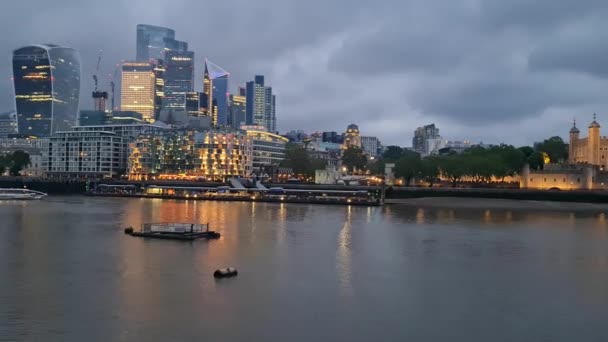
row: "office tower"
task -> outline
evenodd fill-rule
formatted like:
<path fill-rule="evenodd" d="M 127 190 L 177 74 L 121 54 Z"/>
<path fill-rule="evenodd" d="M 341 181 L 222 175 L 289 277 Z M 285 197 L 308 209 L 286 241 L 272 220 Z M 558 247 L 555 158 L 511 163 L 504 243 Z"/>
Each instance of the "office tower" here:
<path fill-rule="evenodd" d="M 264 86 L 264 76 L 258 75 L 254 77 L 254 81 L 246 82 L 246 117 L 248 125 L 260 125 L 265 127 L 270 132 L 276 132 L 276 115 L 275 111 L 276 99 L 272 92 L 272 88 Z"/>
<path fill-rule="evenodd" d="M 239 95 L 235 95 L 231 94 L 229 104 L 230 121 L 229 123 L 233 128 L 238 129 L 242 126 L 246 124 L 246 97 L 244 94 L 244 89 L 240 87 Z"/>
<path fill-rule="evenodd" d="M 186 111 L 188 114 L 188 116 L 197 117 L 201 116 L 200 109 L 200 93 L 196 92 L 190 92 L 186 93 Z"/>
<path fill-rule="evenodd" d="M 205 68 L 203 76 L 203 94 L 205 94 L 206 100 L 200 105 L 204 105 L 203 114 L 211 117 L 213 126 L 223 126 L 227 124 L 228 112 L 228 98 L 227 94 L 229 73 L 207 59 L 205 59 Z"/>
<path fill-rule="evenodd" d="M 160 115 L 160 112 L 162 108 L 162 104 L 164 97 L 164 79 L 165 69 L 163 60 L 158 60 L 153 63 L 154 64 L 155 86 L 155 93 L 154 120 L 157 120 Z"/>
<path fill-rule="evenodd" d="M 226 73 L 226 75 L 218 77 L 213 80 L 213 97 L 216 103 L 217 107 L 217 126 L 226 126 L 228 123 L 228 83 L 229 77 Z"/>
<path fill-rule="evenodd" d="M 186 94 L 193 91 L 194 87 L 194 53 L 190 51 L 167 51 L 165 54 L 164 92 L 163 104 L 162 105 L 163 109 L 176 110 L 185 110 L 186 104 Z"/>
<path fill-rule="evenodd" d="M 185 42 L 175 40 L 175 31 L 168 28 L 150 25 L 140 24 L 137 27 L 137 42 L 136 61 L 141 62 L 145 62 L 151 60 L 160 60 L 165 59 L 165 52 L 170 51 L 188 51 L 188 44 Z"/>
<path fill-rule="evenodd" d="M 122 84 L 121 89 L 121 111 L 133 111 L 141 113 L 145 121 L 150 122 L 154 122 L 157 116 L 157 112 L 160 108 L 160 104 L 162 100 L 162 88 L 163 84 L 162 77 L 159 79 L 162 74 L 163 70 L 159 63 L 145 62 L 125 62 L 122 66 L 122 71 L 121 80 Z"/>
<path fill-rule="evenodd" d="M 425 155 L 429 153 L 428 140 L 436 140 L 441 139 L 438 128 L 436 128 L 435 124 L 431 124 L 421 127 L 417 128 L 414 133 L 414 136 L 412 144 L 414 150 L 419 153 Z"/>
<path fill-rule="evenodd" d="M 51 44 L 25 46 L 13 51 L 13 75 L 15 95 L 15 101 L 19 134 L 43 137 L 47 137 L 55 132 L 67 130 L 75 124 L 78 114 L 80 83 L 80 55 L 76 50 Z"/>

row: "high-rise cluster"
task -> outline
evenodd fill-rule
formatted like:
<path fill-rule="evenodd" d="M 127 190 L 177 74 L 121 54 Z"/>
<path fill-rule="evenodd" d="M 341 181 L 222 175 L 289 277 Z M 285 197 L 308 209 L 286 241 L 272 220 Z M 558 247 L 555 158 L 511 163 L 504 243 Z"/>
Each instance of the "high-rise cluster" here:
<path fill-rule="evenodd" d="M 264 85 L 264 76 L 255 76 L 255 80 L 239 88 L 237 93 L 230 95 L 230 73 L 208 59 L 204 58 L 204 69 L 197 77 L 195 71 L 195 53 L 189 50 L 188 42 L 177 40 L 174 29 L 156 26 L 139 24 L 137 30 L 135 58 L 117 64 L 114 74 L 110 74 L 109 89 L 100 86 L 98 77 L 103 53 L 99 52 L 95 72 L 91 75 L 94 81 L 90 102 L 81 111 L 79 107 L 81 68 L 79 52 L 73 49 L 51 44 L 30 45 L 14 50 L 12 59 L 15 96 L 15 113 L 0 116 L 0 136 L 5 137 L 16 134 L 29 138 L 44 138 L 39 151 L 43 172 L 54 177 L 115 177 L 130 173 L 140 177 L 144 174 L 175 173 L 217 179 L 235 176 L 244 177 L 254 170 L 258 173 L 270 166 L 276 167 L 284 157 L 286 139 L 276 135 L 275 97 L 271 87 Z M 135 159 L 137 152 L 146 149 L 135 148 L 128 164 L 129 153 L 126 146 L 147 145 L 150 134 L 161 140 L 159 154 L 163 158 L 147 171 L 138 169 L 138 165 L 150 165 L 147 154 Z M 194 164 L 182 165 L 182 157 L 198 161 Z M 202 80 L 203 90 L 195 90 L 195 79 Z M 115 100 L 121 103 L 115 106 Z"/>

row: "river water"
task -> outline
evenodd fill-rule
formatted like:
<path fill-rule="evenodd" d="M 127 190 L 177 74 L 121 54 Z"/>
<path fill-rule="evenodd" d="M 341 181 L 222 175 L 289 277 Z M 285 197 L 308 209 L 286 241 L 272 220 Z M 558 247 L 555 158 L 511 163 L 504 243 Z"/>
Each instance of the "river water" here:
<path fill-rule="evenodd" d="M 520 204 L 492 209 L 451 206 L 448 199 L 440 206 L 393 205 L 380 208 L 260 203 L 216 202 L 77 197 L 50 197 L 42 201 L 0 202 L 0 341 L 420 341 L 608 341 L 608 226 L 603 209 L 575 210 L 563 203 L 546 211 Z M 182 221 L 208 223 L 222 234 L 221 240 L 187 242 L 141 239 L 123 235 L 123 227 L 154 221 Z M 240 270 L 237 278 L 215 280 L 211 275 L 216 268 L 234 266 Z"/>

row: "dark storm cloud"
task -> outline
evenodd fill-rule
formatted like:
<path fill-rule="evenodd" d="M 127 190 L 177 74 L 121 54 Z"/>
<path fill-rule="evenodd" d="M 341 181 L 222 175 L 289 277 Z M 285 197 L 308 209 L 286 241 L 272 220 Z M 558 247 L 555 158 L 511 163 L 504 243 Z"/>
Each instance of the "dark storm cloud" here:
<path fill-rule="evenodd" d="M 350 122 L 358 123 L 364 134 L 376 135 L 386 142 L 407 145 L 416 126 L 432 122 L 438 123 L 445 137 L 500 142 L 528 143 L 545 137 L 544 131 L 526 130 L 534 121 L 551 120 L 547 133 L 553 133 L 574 116 L 585 116 L 587 111 L 603 111 L 608 104 L 601 91 L 608 88 L 608 68 L 602 59 L 606 54 L 608 25 L 603 20 L 608 13 L 608 2 L 596 0 L 510 0 L 408 0 L 360 1 L 338 0 L 262 0 L 194 1 L 111 0 L 100 2 L 68 0 L 54 1 L 33 0 L 3 4 L 0 19 L 4 34 L 0 74 L 0 111 L 12 108 L 10 54 L 13 49 L 31 43 L 52 42 L 77 48 L 82 54 L 82 108 L 91 107 L 89 96 L 98 51 L 103 50 L 101 86 L 106 88 L 116 63 L 135 56 L 135 25 L 145 23 L 175 28 L 177 39 L 188 41 L 197 58 L 197 88 L 201 88 L 202 59 L 207 57 L 232 73 L 232 88 L 258 74 L 264 74 L 278 96 L 277 116 L 280 129 L 343 130 Z"/>

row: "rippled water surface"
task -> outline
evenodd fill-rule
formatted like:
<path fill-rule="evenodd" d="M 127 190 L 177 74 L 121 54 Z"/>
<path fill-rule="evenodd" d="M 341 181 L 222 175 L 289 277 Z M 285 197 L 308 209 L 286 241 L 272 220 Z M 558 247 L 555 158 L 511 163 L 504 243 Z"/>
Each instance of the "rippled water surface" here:
<path fill-rule="evenodd" d="M 608 226 L 603 211 L 572 211 L 567 204 L 549 211 L 524 208 L 483 209 L 394 205 L 383 208 L 253 203 L 177 201 L 75 197 L 50 197 L 42 201 L 20 202 L 0 201 L 0 341 L 373 341 L 607 341 L 608 335 Z M 153 221 L 207 222 L 222 234 L 221 240 L 186 242 L 139 239 L 123 235 L 123 227 Z M 240 272 L 238 277 L 216 281 L 212 276 L 214 269 L 234 265 Z"/>

